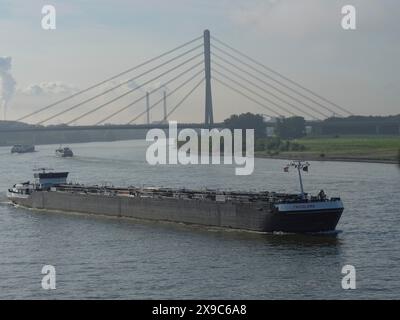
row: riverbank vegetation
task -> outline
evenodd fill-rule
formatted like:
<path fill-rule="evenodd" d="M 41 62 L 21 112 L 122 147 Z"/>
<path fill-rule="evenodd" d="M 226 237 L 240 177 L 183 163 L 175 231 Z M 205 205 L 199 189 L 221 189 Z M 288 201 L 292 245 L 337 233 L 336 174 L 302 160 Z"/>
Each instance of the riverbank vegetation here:
<path fill-rule="evenodd" d="M 270 157 L 289 158 L 313 160 L 342 160 L 388 162 L 397 163 L 400 159 L 400 138 L 397 136 L 336 136 L 334 137 L 324 136 L 318 137 L 305 137 L 298 139 L 294 139 L 289 142 L 281 142 L 280 145 L 288 145 L 287 151 L 279 146 L 268 144 L 268 138 L 264 141 L 257 141 L 257 144 L 265 145 L 267 146 L 263 151 L 262 148 L 256 149 L 256 156 L 263 157 Z"/>
<path fill-rule="evenodd" d="M 325 120 L 319 123 L 323 126 L 312 135 L 306 135 L 307 124 L 304 118 L 300 117 L 280 118 L 276 119 L 275 137 L 266 137 L 267 130 L 263 124 L 262 115 L 246 114 L 232 116 L 224 122 L 228 128 L 255 128 L 255 155 L 259 157 L 272 157 L 289 159 L 322 160 L 363 161 L 381 162 L 400 163 L 400 138 L 398 134 L 400 127 L 400 115 L 384 117 L 369 117 L 353 116 L 346 118 L 333 118 Z M 357 131 L 365 133 L 375 132 L 375 134 L 348 134 Z M 322 134 L 316 135 L 318 131 L 330 131 L 332 134 Z M 395 134 L 389 135 L 389 131 Z M 326 129 L 329 124 L 330 130 Z M 338 132 L 347 132 L 343 134 Z"/>

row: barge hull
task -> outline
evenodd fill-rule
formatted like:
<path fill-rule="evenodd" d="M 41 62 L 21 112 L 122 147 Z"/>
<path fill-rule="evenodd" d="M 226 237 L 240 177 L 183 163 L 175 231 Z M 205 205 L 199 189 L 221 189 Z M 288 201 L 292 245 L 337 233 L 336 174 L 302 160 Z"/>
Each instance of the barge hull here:
<path fill-rule="evenodd" d="M 107 216 L 132 218 L 157 221 L 162 221 L 228 228 L 265 232 L 281 231 L 286 232 L 303 232 L 334 231 L 344 208 L 322 212 L 303 211 L 299 212 L 280 212 L 277 208 L 261 206 L 253 203 L 241 203 L 206 201 L 191 199 L 185 199 L 145 197 L 113 196 L 67 192 L 47 191 L 36 191 L 26 198 L 12 198 L 11 202 L 30 208 L 103 215 Z"/>

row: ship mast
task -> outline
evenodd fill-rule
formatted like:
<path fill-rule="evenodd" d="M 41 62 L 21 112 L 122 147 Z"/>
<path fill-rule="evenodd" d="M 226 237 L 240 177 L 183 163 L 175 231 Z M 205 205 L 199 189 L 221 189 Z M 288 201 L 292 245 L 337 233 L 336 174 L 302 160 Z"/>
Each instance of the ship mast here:
<path fill-rule="evenodd" d="M 284 169 L 285 172 L 288 172 L 289 167 L 294 167 L 297 169 L 299 178 L 300 189 L 301 193 L 301 197 L 304 198 L 305 196 L 302 178 L 301 171 L 309 172 L 308 171 L 308 167 L 311 165 L 307 162 L 306 162 L 298 160 L 296 161 L 291 161 Z"/>
<path fill-rule="evenodd" d="M 299 178 L 300 188 L 302 197 L 304 197 L 304 191 L 302 179 L 300 168 L 300 161 L 298 165 L 297 166 L 297 167 Z"/>

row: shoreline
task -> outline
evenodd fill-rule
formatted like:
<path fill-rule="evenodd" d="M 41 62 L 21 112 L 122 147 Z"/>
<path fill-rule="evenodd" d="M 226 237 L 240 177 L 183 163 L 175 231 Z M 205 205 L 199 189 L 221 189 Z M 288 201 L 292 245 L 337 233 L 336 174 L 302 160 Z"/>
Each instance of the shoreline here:
<path fill-rule="evenodd" d="M 286 155 L 280 155 L 274 156 L 262 154 L 257 154 L 257 151 L 254 155 L 255 158 L 275 159 L 284 160 L 292 160 L 315 161 L 324 161 L 347 162 L 351 162 L 370 163 L 393 164 L 399 164 L 399 162 L 395 160 L 385 159 L 364 158 L 352 157 L 345 157 L 327 156 L 323 157 L 308 155 L 301 155 L 299 154 L 290 156 L 290 155 L 284 156 Z"/>

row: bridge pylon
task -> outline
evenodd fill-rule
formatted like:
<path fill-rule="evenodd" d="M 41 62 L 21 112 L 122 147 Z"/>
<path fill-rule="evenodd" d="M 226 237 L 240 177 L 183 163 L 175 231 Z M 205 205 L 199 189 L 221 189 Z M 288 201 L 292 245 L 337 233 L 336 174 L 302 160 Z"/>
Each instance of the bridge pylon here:
<path fill-rule="evenodd" d="M 204 30 L 204 53 L 205 75 L 205 125 L 213 125 L 214 122 L 213 117 L 212 93 L 211 86 L 211 65 L 210 42 L 210 30 Z"/>

